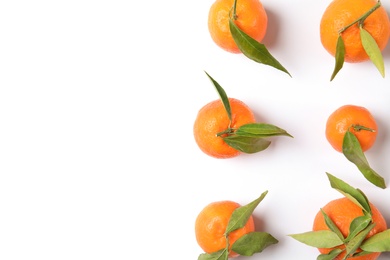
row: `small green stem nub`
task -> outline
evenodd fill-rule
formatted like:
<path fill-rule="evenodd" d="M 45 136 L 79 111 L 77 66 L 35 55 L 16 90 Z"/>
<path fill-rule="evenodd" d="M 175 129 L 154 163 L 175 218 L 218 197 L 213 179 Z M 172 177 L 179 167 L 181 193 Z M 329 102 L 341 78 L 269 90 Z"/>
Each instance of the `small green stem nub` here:
<path fill-rule="evenodd" d="M 339 33 L 340 34 L 346 30 L 350 27 L 357 23 L 359 27 L 362 27 L 364 22 L 366 18 L 370 15 L 381 6 L 381 4 L 380 0 L 378 0 L 377 4 L 364 14 L 360 17 L 351 23 L 340 30 Z"/>

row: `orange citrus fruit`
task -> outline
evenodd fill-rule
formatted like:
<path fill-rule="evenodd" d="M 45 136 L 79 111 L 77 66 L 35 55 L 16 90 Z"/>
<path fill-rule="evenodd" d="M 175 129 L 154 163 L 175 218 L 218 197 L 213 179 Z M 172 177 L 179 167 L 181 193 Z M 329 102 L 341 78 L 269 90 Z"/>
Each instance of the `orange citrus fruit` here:
<path fill-rule="evenodd" d="M 231 124 L 224 106 L 220 99 L 211 102 L 207 104 L 199 110 L 193 128 L 193 132 L 195 140 L 200 149 L 207 155 L 217 158 L 231 158 L 239 155 L 241 152 L 231 147 L 225 142 L 221 136 L 217 136 L 217 134 L 224 131 L 229 128 L 237 128 L 245 124 L 255 122 L 255 116 L 249 107 L 241 101 L 233 98 L 229 98 L 232 115 L 232 120 Z"/>
<path fill-rule="evenodd" d="M 340 30 L 341 30 L 358 19 L 376 5 L 379 1 L 375 0 L 333 0 L 328 6 L 323 14 L 320 23 L 320 36 L 323 47 L 333 56 L 335 56 L 336 50 L 336 45 Z M 380 50 L 383 50 L 387 45 L 390 35 L 390 22 L 385 8 L 382 5 L 373 12 L 364 20 L 363 27 L 375 40 Z M 345 45 L 345 56 L 344 60 L 347 62 L 360 62 L 368 60 L 369 58 L 364 49 L 360 37 L 360 31 L 359 27 L 356 23 L 341 33 L 341 35 Z"/>
<path fill-rule="evenodd" d="M 349 232 L 350 225 L 353 219 L 360 216 L 364 216 L 363 210 L 349 199 L 350 198 L 344 197 L 342 198 L 333 200 L 326 204 L 322 209 L 329 217 L 335 224 L 339 229 L 345 238 L 348 236 Z M 374 235 L 387 229 L 387 225 L 385 220 L 383 216 L 376 206 L 370 203 L 372 214 L 372 222 L 376 224 L 366 237 L 366 239 Z M 324 217 L 320 210 L 316 215 L 313 224 L 313 231 L 325 230 L 329 230 L 329 229 L 325 222 Z M 380 254 L 379 252 L 375 252 L 366 255 L 347 258 L 353 260 L 373 260 L 378 258 Z M 329 253 L 333 248 L 319 248 L 320 253 L 325 254 Z M 345 255 L 345 251 L 335 258 L 335 260 L 339 260 L 343 259 Z M 337 248 L 342 248 L 346 246 L 342 245 Z"/>
<path fill-rule="evenodd" d="M 365 107 L 353 105 L 344 105 L 335 110 L 328 118 L 326 124 L 326 129 L 325 133 L 328 141 L 335 150 L 342 152 L 342 148 L 343 140 L 345 134 L 348 130 L 354 134 L 357 138 L 360 144 L 363 151 L 370 149 L 374 145 L 377 135 L 378 131 L 377 124 L 374 118 L 368 109 L 365 108 Z"/>
<path fill-rule="evenodd" d="M 218 46 L 227 51 L 233 53 L 241 53 L 235 42 L 230 31 L 229 24 L 229 20 L 233 12 L 234 0 L 216 0 L 210 7 L 208 18 L 208 28 L 212 39 Z M 268 19 L 266 12 L 262 4 L 259 0 L 237 0 L 236 7 L 236 16 L 235 23 L 240 29 L 251 37 L 259 42 L 261 42 L 266 34 Z"/>
<path fill-rule="evenodd" d="M 234 210 L 241 206 L 240 204 L 232 201 L 225 200 L 225 201 L 212 202 L 202 209 L 198 215 L 195 222 L 195 233 L 197 242 L 204 252 L 211 254 L 225 248 L 227 243 L 226 238 L 224 234 L 232 214 Z M 244 235 L 255 230 L 255 226 L 252 214 L 245 225 L 245 226 L 228 234 L 229 250 L 229 257 L 235 257 L 239 255 L 230 249 L 235 241 Z"/>

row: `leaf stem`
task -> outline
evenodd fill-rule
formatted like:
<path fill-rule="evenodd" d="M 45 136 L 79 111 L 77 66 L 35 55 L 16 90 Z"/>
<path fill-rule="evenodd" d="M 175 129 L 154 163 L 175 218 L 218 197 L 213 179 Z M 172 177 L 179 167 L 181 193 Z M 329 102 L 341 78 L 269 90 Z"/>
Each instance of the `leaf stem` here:
<path fill-rule="evenodd" d="M 354 21 L 340 30 L 339 33 L 340 34 L 346 30 L 350 27 L 357 23 L 360 28 L 363 24 L 366 18 L 370 15 L 381 6 L 381 4 L 380 0 L 378 0 L 377 4 L 364 14 Z"/>
<path fill-rule="evenodd" d="M 229 238 L 227 233 L 225 236 L 226 241 L 226 245 L 225 249 L 228 254 L 231 253 L 229 251 L 230 243 Z"/>

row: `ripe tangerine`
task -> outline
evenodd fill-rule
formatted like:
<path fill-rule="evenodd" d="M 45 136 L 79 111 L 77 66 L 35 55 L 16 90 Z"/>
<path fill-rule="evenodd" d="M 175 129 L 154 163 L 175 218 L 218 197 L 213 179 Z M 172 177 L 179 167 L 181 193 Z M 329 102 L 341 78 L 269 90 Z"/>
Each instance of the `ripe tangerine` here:
<path fill-rule="evenodd" d="M 378 128 L 375 119 L 368 109 L 364 107 L 355 105 L 348 104 L 340 107 L 333 112 L 328 118 L 326 124 L 326 128 L 325 132 L 327 140 L 336 151 L 342 152 L 343 139 L 345 134 L 348 130 L 352 132 L 357 138 L 362 148 L 363 152 L 371 148 L 375 143 L 378 132 Z M 366 128 L 371 130 L 362 129 L 362 127 Z"/>
<path fill-rule="evenodd" d="M 198 215 L 195 222 L 195 233 L 197 242 L 204 252 L 209 253 L 213 253 L 225 248 L 227 243 L 226 238 L 224 235 L 231 216 L 234 210 L 241 206 L 239 203 L 232 201 L 227 200 L 221 201 L 213 202 L 204 207 Z M 245 225 L 245 226 L 228 234 L 229 246 L 229 257 L 238 257 L 237 253 L 231 250 L 231 247 L 236 240 L 248 233 L 255 231 L 255 226 L 252 214 Z"/>
<path fill-rule="evenodd" d="M 349 25 L 366 13 L 379 2 L 376 0 L 333 0 L 328 6 L 323 14 L 320 23 L 320 37 L 323 47 L 333 56 L 335 57 L 337 40 L 338 39 L 340 30 Z M 363 28 L 368 31 L 375 40 L 380 50 L 383 50 L 387 45 L 390 35 L 390 21 L 385 9 L 382 5 L 364 20 Z M 369 57 L 363 47 L 360 36 L 360 31 L 359 27 L 356 23 L 341 33 L 345 47 L 345 55 L 344 60 L 351 63 L 369 60 Z"/>
<path fill-rule="evenodd" d="M 354 218 L 364 215 L 362 209 L 354 203 L 347 197 L 342 198 L 333 200 L 326 204 L 322 209 L 336 225 L 346 239 L 349 233 L 350 224 Z M 378 233 L 386 230 L 387 226 L 386 221 L 381 213 L 378 209 L 374 204 L 370 203 L 372 214 L 372 222 L 376 224 L 366 237 L 366 239 Z M 313 231 L 324 230 L 329 230 L 329 228 L 326 224 L 324 217 L 320 210 L 316 215 L 314 219 L 313 226 Z M 380 253 L 377 252 L 357 257 L 353 257 L 347 258 L 353 260 L 374 260 L 379 257 Z M 329 253 L 333 248 L 319 248 L 320 253 L 325 254 Z M 344 259 L 345 251 L 339 255 L 333 260 L 339 260 Z M 346 246 L 343 245 L 338 248 L 343 248 Z"/>
<path fill-rule="evenodd" d="M 220 48 L 232 53 L 239 53 L 241 52 L 237 46 L 230 31 L 229 23 L 233 10 L 234 0 L 216 0 L 210 7 L 208 18 L 208 29 L 212 39 Z M 267 14 L 262 4 L 259 0 L 237 0 L 236 9 L 236 18 L 234 21 L 237 26 L 243 31 L 258 42 L 261 42 L 265 36 L 267 30 L 268 20 Z"/>
<path fill-rule="evenodd" d="M 256 121 L 253 113 L 249 107 L 246 104 L 239 100 L 234 98 L 229 98 L 232 115 L 232 120 L 231 124 L 224 106 L 220 99 L 211 102 L 207 104 L 199 110 L 193 128 L 193 132 L 196 143 L 203 152 L 208 155 L 215 158 L 230 158 L 238 156 L 241 152 L 231 147 L 225 142 L 221 136 L 217 136 L 217 134 L 222 132 L 229 128 L 238 128 L 243 125 L 249 123 L 253 123 Z"/>

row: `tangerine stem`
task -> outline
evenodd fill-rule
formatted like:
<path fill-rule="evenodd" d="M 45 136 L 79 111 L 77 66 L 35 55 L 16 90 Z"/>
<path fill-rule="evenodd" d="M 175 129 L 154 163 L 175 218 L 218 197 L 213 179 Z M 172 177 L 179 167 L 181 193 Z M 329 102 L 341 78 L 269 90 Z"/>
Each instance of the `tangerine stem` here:
<path fill-rule="evenodd" d="M 371 128 L 366 127 L 361 125 L 357 125 L 353 124 L 351 127 L 356 131 L 366 130 L 371 132 L 375 132 L 375 130 Z"/>
<path fill-rule="evenodd" d="M 364 14 L 354 21 L 340 30 L 339 33 L 340 34 L 346 30 L 350 27 L 357 23 L 360 28 L 363 24 L 366 18 L 370 15 L 381 6 L 381 4 L 380 0 L 378 0 L 377 4 Z"/>
<path fill-rule="evenodd" d="M 237 18 L 236 12 L 237 0 L 234 1 L 233 10 L 233 19 L 236 20 Z"/>
<path fill-rule="evenodd" d="M 229 128 L 223 131 L 216 134 L 217 137 L 227 134 L 228 135 L 233 133 L 234 131 L 234 129 L 233 129 L 229 127 Z"/>

